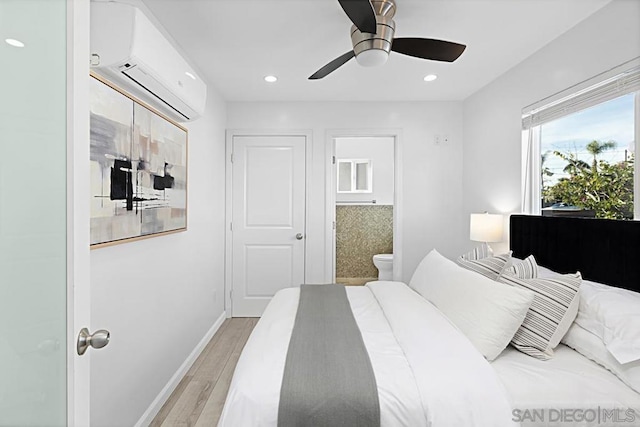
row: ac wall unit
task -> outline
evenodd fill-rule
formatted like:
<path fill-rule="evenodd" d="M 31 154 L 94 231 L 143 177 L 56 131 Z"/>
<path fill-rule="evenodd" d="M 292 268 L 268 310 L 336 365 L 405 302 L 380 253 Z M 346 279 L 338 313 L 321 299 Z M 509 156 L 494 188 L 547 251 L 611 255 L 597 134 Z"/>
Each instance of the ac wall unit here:
<path fill-rule="evenodd" d="M 149 104 L 174 120 L 182 122 L 194 120 L 204 113 L 207 86 L 194 70 L 144 14 L 141 10 L 131 5 L 112 2 L 91 2 L 91 38 L 92 70 L 141 100 Z"/>

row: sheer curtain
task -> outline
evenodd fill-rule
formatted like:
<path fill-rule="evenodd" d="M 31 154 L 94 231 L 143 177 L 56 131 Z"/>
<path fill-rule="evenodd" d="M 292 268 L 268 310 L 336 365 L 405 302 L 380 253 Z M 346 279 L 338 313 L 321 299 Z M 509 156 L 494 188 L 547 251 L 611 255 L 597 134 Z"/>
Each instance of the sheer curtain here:
<path fill-rule="evenodd" d="M 540 141 L 540 126 L 534 126 L 523 131 L 523 146 L 522 191 L 522 207 L 523 213 L 534 215 L 539 215 L 541 212 L 541 164 Z"/>

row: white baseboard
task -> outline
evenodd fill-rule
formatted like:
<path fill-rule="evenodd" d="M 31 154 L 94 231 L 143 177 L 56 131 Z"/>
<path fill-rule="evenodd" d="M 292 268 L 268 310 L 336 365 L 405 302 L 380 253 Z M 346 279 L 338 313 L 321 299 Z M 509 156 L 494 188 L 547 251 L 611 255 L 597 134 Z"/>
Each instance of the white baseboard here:
<path fill-rule="evenodd" d="M 168 382 L 151 404 L 135 425 L 135 427 L 144 427 L 149 426 L 164 404 L 201 353 L 220 327 L 226 318 L 226 312 L 223 312 L 185 360 Z"/>

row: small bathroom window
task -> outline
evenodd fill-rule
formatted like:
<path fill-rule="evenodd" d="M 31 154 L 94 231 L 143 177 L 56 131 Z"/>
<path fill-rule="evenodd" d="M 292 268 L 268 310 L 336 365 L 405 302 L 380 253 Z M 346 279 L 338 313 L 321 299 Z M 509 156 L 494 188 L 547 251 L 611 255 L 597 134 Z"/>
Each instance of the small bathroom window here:
<path fill-rule="evenodd" d="M 337 176 L 338 193 L 372 193 L 372 165 L 370 159 L 338 159 Z"/>

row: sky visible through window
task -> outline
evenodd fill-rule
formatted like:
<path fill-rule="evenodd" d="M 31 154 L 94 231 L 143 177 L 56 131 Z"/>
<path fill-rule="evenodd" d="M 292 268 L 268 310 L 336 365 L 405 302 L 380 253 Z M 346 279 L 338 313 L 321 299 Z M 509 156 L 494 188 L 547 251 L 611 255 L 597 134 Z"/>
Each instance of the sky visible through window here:
<path fill-rule="evenodd" d="M 579 159 L 591 164 L 594 157 L 584 147 L 593 140 L 603 142 L 613 140 L 617 144 L 615 148 L 604 152 L 598 156 L 598 160 L 604 160 L 610 163 L 615 163 L 625 160 L 625 155 L 628 156 L 634 152 L 634 92 L 620 97 L 545 124 L 541 126 L 541 154 L 548 152 L 543 166 L 553 172 L 553 176 L 545 177 L 545 182 L 550 185 L 555 184 L 559 178 L 570 176 L 562 171 L 567 163 L 559 157 L 554 155 L 553 151 L 559 151 L 563 153 L 574 153 Z"/>

